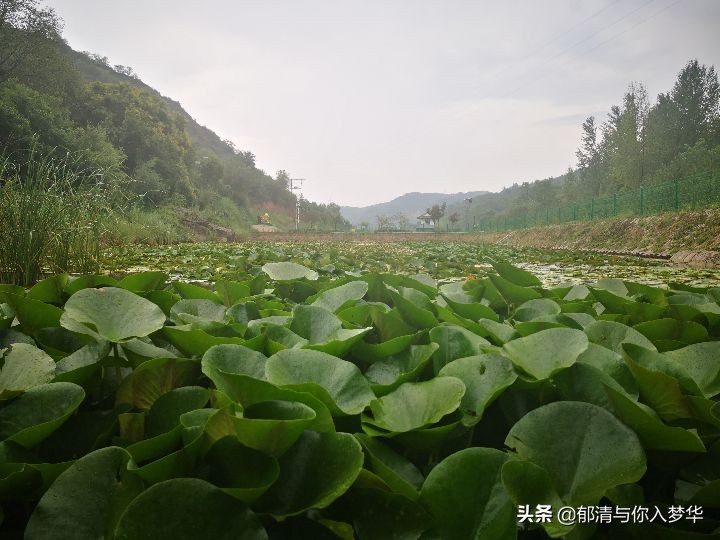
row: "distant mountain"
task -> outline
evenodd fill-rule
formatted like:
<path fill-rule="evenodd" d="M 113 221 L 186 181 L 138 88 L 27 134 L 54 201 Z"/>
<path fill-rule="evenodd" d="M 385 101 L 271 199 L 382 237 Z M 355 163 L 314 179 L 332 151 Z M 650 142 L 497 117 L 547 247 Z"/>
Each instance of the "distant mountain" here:
<path fill-rule="evenodd" d="M 426 193 L 414 192 L 405 194 L 390 201 L 363 207 L 356 207 L 344 206 L 340 208 L 341 215 L 355 226 L 367 221 L 373 227 L 377 225 L 377 216 L 386 216 L 391 218 L 403 213 L 412 223 L 416 222 L 416 217 L 424 213 L 428 207 L 445 202 L 449 206 L 462 202 L 467 198 L 474 198 L 489 193 L 485 191 L 476 191 L 472 192 L 448 194 L 444 193 Z"/>

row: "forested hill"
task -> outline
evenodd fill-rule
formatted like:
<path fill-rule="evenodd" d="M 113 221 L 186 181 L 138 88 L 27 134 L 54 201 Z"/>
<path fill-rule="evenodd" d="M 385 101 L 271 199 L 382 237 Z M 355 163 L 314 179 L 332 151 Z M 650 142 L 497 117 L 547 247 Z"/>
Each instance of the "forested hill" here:
<path fill-rule="evenodd" d="M 168 97 L 164 96 L 142 81 L 129 67 L 120 65 L 113 67 L 107 58 L 90 53 L 76 51 L 62 41 L 59 48 L 73 63 L 86 83 L 97 82 L 113 84 L 130 84 L 152 94 L 156 94 L 166 102 L 169 107 L 179 113 L 185 122 L 185 128 L 193 145 L 197 148 L 210 150 L 220 157 L 231 157 L 235 151 L 233 147 L 210 129 L 200 124 L 184 109 L 180 103 Z"/>
<path fill-rule="evenodd" d="M 179 103 L 162 95 L 139 79 L 130 67 L 112 63 L 105 57 L 72 49 L 61 37 L 62 22 L 52 9 L 44 8 L 36 0 L 17 0 L 0 9 L 0 157 L 17 169 L 25 167 L 29 161 L 43 155 L 71 156 L 72 166 L 93 181 L 103 177 L 103 184 L 115 186 L 134 213 L 146 213 L 183 206 L 204 214 L 202 218 L 245 230 L 260 213 L 269 212 L 273 223 L 289 228 L 293 221 L 296 198 L 287 188 L 289 174 L 280 170 L 273 177 L 257 167 L 251 150 L 237 148 L 194 120 Z M 305 227 L 333 228 L 344 223 L 337 205 L 322 205 L 303 200 L 301 204 Z"/>

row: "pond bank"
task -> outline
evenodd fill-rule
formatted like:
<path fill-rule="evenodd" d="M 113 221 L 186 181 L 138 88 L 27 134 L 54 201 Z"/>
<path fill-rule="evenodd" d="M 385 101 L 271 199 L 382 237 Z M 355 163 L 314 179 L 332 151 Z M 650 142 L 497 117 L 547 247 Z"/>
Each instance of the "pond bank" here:
<path fill-rule="evenodd" d="M 488 243 L 507 246 L 590 251 L 612 255 L 628 255 L 652 258 L 670 259 L 674 263 L 705 267 L 720 267 L 720 208 L 708 208 L 706 209 L 639 217 L 630 217 L 599 221 L 570 223 L 540 227 L 531 229 L 479 234 L 479 238 Z"/>

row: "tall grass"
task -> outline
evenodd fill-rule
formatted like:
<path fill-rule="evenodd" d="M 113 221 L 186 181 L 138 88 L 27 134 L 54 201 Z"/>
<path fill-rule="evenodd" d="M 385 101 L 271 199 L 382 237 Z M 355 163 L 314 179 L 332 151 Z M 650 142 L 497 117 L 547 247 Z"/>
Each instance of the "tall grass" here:
<path fill-rule="evenodd" d="M 28 287 L 48 273 L 71 272 L 88 273 L 99 269 L 100 245 L 105 220 L 111 212 L 111 186 L 105 182 L 102 171 L 90 171 L 79 168 L 72 154 L 58 155 L 41 155 L 33 150 L 26 163 L 14 163 L 6 156 L 0 158 L 0 283 L 13 283 Z"/>
<path fill-rule="evenodd" d="M 147 209 L 136 206 L 128 208 L 124 213 L 115 213 L 113 217 L 112 226 L 107 229 L 103 237 L 104 243 L 109 246 L 118 246 L 130 244 L 159 245 L 166 245 L 184 242 L 193 242 L 196 238 L 180 222 L 178 215 L 172 207 L 162 207 L 154 209 Z"/>

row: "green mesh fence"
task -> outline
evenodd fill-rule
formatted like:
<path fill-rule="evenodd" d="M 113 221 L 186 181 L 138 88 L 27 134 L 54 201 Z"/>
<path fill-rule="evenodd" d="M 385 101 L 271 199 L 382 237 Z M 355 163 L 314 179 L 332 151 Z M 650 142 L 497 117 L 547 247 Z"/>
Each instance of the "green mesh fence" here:
<path fill-rule="evenodd" d="M 559 207 L 539 209 L 520 216 L 485 219 L 476 219 L 474 231 L 503 231 L 579 221 L 588 221 L 618 216 L 645 215 L 711 206 L 720 203 L 720 171 L 710 171 L 663 183 L 645 186 L 633 191 L 627 191 Z"/>

